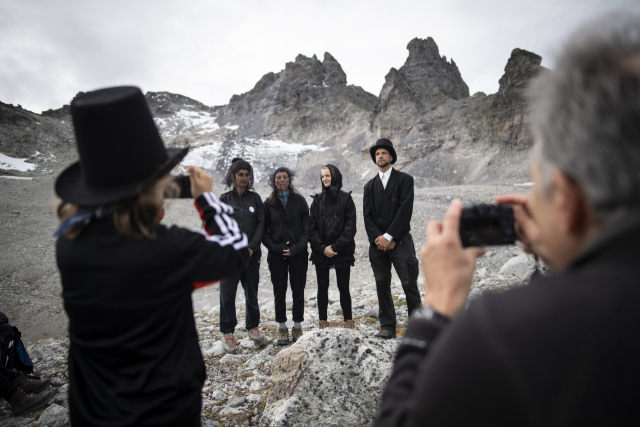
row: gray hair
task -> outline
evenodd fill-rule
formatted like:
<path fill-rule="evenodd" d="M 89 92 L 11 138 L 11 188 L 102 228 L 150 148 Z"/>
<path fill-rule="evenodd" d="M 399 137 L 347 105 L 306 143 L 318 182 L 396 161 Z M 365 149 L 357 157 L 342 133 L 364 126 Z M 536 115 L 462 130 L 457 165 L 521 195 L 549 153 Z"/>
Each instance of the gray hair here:
<path fill-rule="evenodd" d="M 584 191 L 590 205 L 600 221 L 606 222 L 622 212 L 640 211 L 640 16 L 615 14 L 596 21 L 584 27 L 572 36 L 560 55 L 554 71 L 542 73 L 531 85 L 529 92 L 532 108 L 532 131 L 537 141 L 536 156 L 540 169 L 543 190 L 549 191 L 552 170 L 558 170 L 578 184 Z"/>

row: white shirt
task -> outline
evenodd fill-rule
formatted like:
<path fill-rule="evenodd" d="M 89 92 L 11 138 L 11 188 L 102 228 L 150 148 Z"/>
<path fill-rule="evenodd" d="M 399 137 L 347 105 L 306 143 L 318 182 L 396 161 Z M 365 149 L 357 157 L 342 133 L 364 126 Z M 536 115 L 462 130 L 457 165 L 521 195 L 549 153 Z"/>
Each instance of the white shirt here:
<path fill-rule="evenodd" d="M 385 172 L 383 172 L 379 171 L 379 176 L 383 184 L 383 187 L 386 191 L 386 185 L 388 184 L 391 174 L 392 169 L 393 171 L 393 167 L 391 167 Z M 387 233 L 384 233 L 383 236 L 386 239 L 390 242 L 393 240 L 393 237 Z"/>
<path fill-rule="evenodd" d="M 383 173 L 384 172 L 379 171 L 379 176 L 383 184 L 383 188 L 386 189 L 386 186 L 389 180 L 391 175 L 391 171 L 393 170 L 393 167 L 390 167 L 387 171 Z"/>

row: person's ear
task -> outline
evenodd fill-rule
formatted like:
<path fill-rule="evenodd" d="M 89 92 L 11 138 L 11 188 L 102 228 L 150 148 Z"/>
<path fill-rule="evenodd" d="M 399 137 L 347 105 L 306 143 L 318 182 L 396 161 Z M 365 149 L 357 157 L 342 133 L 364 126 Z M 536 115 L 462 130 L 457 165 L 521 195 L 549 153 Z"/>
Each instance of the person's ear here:
<path fill-rule="evenodd" d="M 591 219 L 591 213 L 585 193 L 575 180 L 557 170 L 553 172 L 554 198 L 554 203 L 559 215 L 561 230 L 567 234 L 581 234 L 586 231 Z"/>

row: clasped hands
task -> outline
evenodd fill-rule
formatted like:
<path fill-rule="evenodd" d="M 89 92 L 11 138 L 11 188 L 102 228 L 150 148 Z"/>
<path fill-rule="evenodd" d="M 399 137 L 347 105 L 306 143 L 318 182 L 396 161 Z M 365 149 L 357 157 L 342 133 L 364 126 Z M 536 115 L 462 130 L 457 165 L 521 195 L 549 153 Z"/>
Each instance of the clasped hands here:
<path fill-rule="evenodd" d="M 429 221 L 426 226 L 427 244 L 420 252 L 425 282 L 425 291 L 424 304 L 428 304 L 436 311 L 448 317 L 453 317 L 461 310 L 465 303 L 472 284 L 477 259 L 485 253 L 484 248 L 478 247 L 463 248 L 459 232 L 461 215 L 463 206 L 459 199 L 455 199 L 450 205 L 442 222 L 436 221 Z M 516 223 L 516 236 L 526 252 L 537 253 L 543 252 L 539 240 L 540 232 L 537 224 L 531 216 L 529 206 L 529 200 L 528 196 L 512 195 L 495 197 L 497 204 L 509 204 L 513 206 Z"/>
<path fill-rule="evenodd" d="M 379 250 L 388 251 L 394 249 L 396 245 L 396 244 L 395 240 L 389 241 L 382 235 L 380 235 L 380 236 L 376 238 L 375 242 Z"/>

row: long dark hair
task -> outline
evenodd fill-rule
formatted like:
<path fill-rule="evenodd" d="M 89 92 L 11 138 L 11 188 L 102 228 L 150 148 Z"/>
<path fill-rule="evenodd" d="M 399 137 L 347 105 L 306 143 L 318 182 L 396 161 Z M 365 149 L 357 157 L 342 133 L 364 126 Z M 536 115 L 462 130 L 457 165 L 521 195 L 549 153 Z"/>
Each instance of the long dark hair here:
<path fill-rule="evenodd" d="M 226 185 L 229 188 L 233 187 L 234 183 L 232 178 L 235 174 L 241 170 L 247 170 L 249 174 L 249 183 L 247 189 L 253 191 L 254 177 L 252 166 L 248 162 L 241 158 L 233 158 L 231 164 L 225 177 L 222 183 Z"/>
<path fill-rule="evenodd" d="M 270 201 L 274 203 L 277 201 L 277 192 L 278 194 L 277 188 L 275 184 L 275 178 L 278 173 L 283 172 L 287 173 L 289 180 L 289 191 L 291 196 L 295 192 L 295 188 L 293 185 L 293 181 L 295 176 L 295 172 L 290 169 L 286 167 L 279 167 L 270 175 L 269 180 L 269 184 L 273 190 L 270 196 Z"/>

